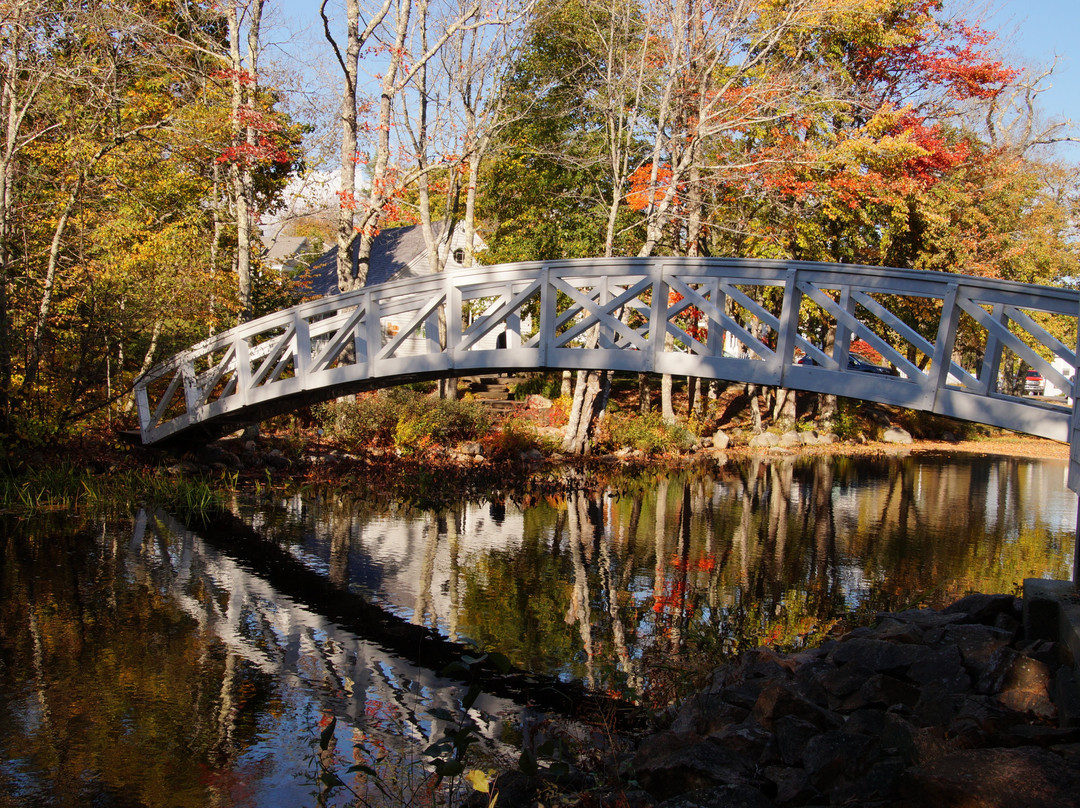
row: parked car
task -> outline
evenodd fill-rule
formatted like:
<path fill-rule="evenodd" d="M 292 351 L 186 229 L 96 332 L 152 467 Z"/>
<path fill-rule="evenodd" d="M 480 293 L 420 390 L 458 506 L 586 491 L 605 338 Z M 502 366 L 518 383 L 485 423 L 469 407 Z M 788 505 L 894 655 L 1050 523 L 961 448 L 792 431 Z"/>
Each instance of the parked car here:
<path fill-rule="evenodd" d="M 1024 380 L 1024 393 L 1030 395 L 1043 395 L 1046 383 L 1044 378 L 1036 370 L 1030 369 L 1026 373 Z"/>
<path fill-rule="evenodd" d="M 899 375 L 897 371 L 889 367 L 876 365 L 855 355 L 849 354 L 848 359 L 848 369 L 863 372 L 881 375 L 895 376 Z M 805 355 L 798 360 L 798 364 L 809 365 L 816 364 L 809 355 Z"/>

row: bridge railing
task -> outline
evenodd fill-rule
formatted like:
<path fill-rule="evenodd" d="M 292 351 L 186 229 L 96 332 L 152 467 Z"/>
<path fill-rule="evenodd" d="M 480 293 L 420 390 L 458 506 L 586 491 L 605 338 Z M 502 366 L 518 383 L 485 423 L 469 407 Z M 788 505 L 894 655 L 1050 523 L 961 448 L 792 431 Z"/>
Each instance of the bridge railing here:
<path fill-rule="evenodd" d="M 600 369 L 688 375 L 818 392 L 905 406 L 1070 442 L 1078 427 L 1075 412 L 1079 296 L 1076 291 L 953 274 L 849 265 L 729 259 L 615 258 L 540 262 L 484 267 L 384 284 L 295 306 L 214 336 L 150 370 L 135 385 L 143 441 L 151 443 L 193 428 L 230 425 L 357 390 L 410 380 L 497 370 Z M 1010 387 L 1006 368 L 1019 368 L 1018 359 L 1063 392 L 1058 400 L 1033 399 Z M 851 345 L 857 340 L 872 347 L 895 369 L 895 375 L 871 374 L 852 366 Z"/>

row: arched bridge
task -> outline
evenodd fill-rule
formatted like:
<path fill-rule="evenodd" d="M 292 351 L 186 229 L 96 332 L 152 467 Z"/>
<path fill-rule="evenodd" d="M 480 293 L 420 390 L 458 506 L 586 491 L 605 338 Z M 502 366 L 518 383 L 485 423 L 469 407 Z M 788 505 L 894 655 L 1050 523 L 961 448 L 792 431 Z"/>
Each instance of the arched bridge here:
<path fill-rule="evenodd" d="M 601 369 L 686 375 L 833 394 L 922 410 L 1071 443 L 1069 487 L 1080 488 L 1080 423 L 1075 405 L 1080 295 L 1076 291 L 945 273 L 806 262 L 684 258 L 612 258 L 537 262 L 484 267 L 379 285 L 298 305 L 213 336 L 150 370 L 136 382 L 135 392 L 144 444 L 184 435 L 204 439 L 300 406 L 358 391 L 417 380 L 495 372 L 554 369 Z M 1027 397 L 1006 385 L 1004 369 L 1017 366 L 1020 359 L 1063 394 L 1056 399 Z M 848 360 L 855 339 L 867 342 L 891 364 L 897 376 L 862 372 Z M 808 332 L 812 323 L 818 335 L 833 331 L 831 349 Z"/>

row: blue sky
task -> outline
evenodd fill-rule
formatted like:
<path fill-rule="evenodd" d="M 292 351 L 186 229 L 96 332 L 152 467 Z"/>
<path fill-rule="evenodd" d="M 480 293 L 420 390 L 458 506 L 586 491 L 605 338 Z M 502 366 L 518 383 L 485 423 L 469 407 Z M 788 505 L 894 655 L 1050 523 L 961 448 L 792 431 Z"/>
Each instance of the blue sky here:
<path fill-rule="evenodd" d="M 1080 135 L 1080 2 L 1076 0 L 990 0 L 990 8 L 996 9 L 991 15 L 980 17 L 976 11 L 965 11 L 964 16 L 999 35 L 997 44 L 1006 52 L 1008 62 L 1036 68 L 1047 66 L 1057 55 L 1058 64 L 1049 89 L 1040 97 L 1046 117 L 1057 119 L 1067 118 L 1077 122 L 1077 134 Z M 307 39 L 307 44 L 300 47 L 301 53 L 293 54 L 301 59 L 329 59 L 318 16 L 318 0 L 278 0 L 278 18 L 289 18 L 295 26 L 308 26 L 306 36 L 297 37 L 285 50 L 294 50 L 300 39 Z M 1080 144 L 1065 144 L 1058 147 L 1058 155 L 1080 164 Z M 947 7 L 962 9 L 975 3 L 977 8 L 980 0 L 945 0 Z M 331 1 L 331 9 L 342 4 Z"/>
<path fill-rule="evenodd" d="M 1053 86 L 1040 97 L 1044 111 L 1049 117 L 1073 119 L 1080 126 L 1080 4 L 1075 0 L 1002 0 L 995 14 L 982 21 L 984 27 L 999 34 L 998 44 L 1032 67 L 1048 65 L 1056 55 L 1059 63 L 1051 82 Z M 1059 155 L 1080 163 L 1080 143 L 1060 146 Z"/>

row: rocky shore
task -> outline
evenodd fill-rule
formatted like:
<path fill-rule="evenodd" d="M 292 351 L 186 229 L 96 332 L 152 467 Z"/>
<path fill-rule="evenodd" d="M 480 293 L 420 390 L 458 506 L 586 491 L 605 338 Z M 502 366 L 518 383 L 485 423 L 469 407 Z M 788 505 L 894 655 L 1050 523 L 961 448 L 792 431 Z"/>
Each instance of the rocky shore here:
<path fill-rule="evenodd" d="M 668 727 L 644 738 L 623 763 L 621 785 L 575 796 L 580 804 L 675 808 L 765 808 L 769 806 L 898 806 L 902 808 L 1036 808 L 1080 805 L 1080 695 L 1076 673 L 1062 644 L 1024 628 L 1021 599 L 1005 595 L 970 595 L 942 611 L 922 610 L 883 614 L 874 627 L 857 629 L 816 649 L 786 656 L 762 647 L 715 671 L 710 685 L 672 711 Z M 501 805 L 545 803 L 537 791 L 507 777 Z"/>

